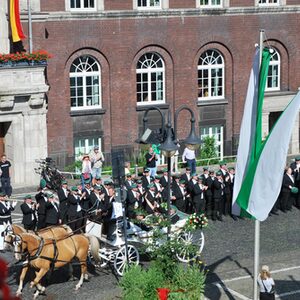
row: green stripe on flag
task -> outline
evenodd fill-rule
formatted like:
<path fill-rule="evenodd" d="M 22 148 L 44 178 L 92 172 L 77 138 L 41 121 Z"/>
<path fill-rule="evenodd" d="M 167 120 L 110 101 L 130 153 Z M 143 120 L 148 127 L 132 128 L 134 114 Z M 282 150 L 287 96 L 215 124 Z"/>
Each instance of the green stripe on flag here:
<path fill-rule="evenodd" d="M 262 55 L 262 60 L 260 70 L 258 93 L 257 113 L 256 124 L 255 141 L 253 146 L 250 152 L 250 158 L 248 168 L 245 172 L 245 174 L 243 182 L 236 201 L 243 210 L 247 210 L 248 206 L 249 198 L 252 187 L 255 172 L 258 160 L 257 162 L 256 158 L 261 152 L 263 148 L 262 135 L 262 113 L 264 94 L 268 72 L 270 60 L 271 55 L 269 49 L 264 49 Z M 243 211 L 241 215 L 244 216 L 251 217 L 247 212 Z"/>

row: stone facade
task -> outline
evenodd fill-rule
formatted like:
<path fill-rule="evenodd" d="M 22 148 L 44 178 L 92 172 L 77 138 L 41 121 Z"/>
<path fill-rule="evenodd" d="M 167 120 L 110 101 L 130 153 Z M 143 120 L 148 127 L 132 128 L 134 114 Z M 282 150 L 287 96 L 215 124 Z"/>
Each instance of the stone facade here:
<path fill-rule="evenodd" d="M 35 159 L 47 157 L 47 124 L 46 120 L 47 106 L 45 98 L 45 94 L 49 88 L 45 81 L 45 66 L 28 67 L 14 67 L 6 68 L 0 67 L 0 122 L 5 124 L 7 128 L 5 135 L 5 151 L 8 158 L 12 164 L 12 181 L 14 187 L 19 186 L 37 185 L 40 176 L 34 173 L 34 169 L 37 165 Z"/>

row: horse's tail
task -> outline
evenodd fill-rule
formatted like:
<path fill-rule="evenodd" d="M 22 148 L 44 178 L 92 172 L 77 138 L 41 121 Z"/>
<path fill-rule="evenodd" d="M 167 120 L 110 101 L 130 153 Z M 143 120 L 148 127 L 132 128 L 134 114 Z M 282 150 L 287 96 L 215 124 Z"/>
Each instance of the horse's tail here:
<path fill-rule="evenodd" d="M 97 263 L 100 262 L 101 259 L 99 255 L 99 251 L 100 245 L 98 240 L 95 236 L 87 234 L 84 235 L 89 239 L 90 246 L 90 250 L 93 257 Z"/>

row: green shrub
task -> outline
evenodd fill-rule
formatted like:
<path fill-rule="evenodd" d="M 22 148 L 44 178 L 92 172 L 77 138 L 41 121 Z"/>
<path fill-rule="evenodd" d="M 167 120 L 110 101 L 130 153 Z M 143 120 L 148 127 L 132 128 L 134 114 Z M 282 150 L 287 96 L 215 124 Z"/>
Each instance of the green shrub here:
<path fill-rule="evenodd" d="M 139 266 L 132 266 L 125 272 L 124 276 L 120 281 L 120 285 L 123 291 L 123 300 L 137 300 L 141 299 L 148 300 L 157 300 L 156 288 L 168 288 L 171 292 L 168 299 L 179 299 L 184 300 L 188 299 L 195 300 L 199 300 L 204 291 L 206 274 L 202 264 L 197 263 L 197 260 L 193 261 L 193 264 L 183 264 L 179 263 L 176 257 L 176 250 L 180 246 L 176 239 L 166 240 L 158 246 L 155 243 L 163 238 L 159 235 L 146 247 L 153 249 L 149 255 L 152 260 L 148 269 L 144 269 Z"/>
<path fill-rule="evenodd" d="M 201 146 L 200 157 L 199 157 L 201 160 L 200 165 L 207 165 L 214 164 L 218 162 L 218 159 L 211 159 L 217 157 L 217 149 L 216 142 L 214 137 L 207 136 L 203 139 L 203 143 Z"/>
<path fill-rule="evenodd" d="M 141 266 L 132 266 L 125 274 L 120 281 L 120 285 L 123 290 L 123 300 L 139 300 L 143 299 L 148 300 L 157 300 L 157 296 L 156 289 L 158 287 L 164 286 L 165 280 L 163 272 L 155 266 L 151 265 L 149 269 L 147 270 L 142 269 Z"/>

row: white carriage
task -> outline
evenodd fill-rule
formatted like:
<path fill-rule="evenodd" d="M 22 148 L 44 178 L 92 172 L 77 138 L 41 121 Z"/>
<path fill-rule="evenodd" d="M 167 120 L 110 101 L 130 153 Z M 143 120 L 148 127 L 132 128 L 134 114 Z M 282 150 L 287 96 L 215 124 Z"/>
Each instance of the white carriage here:
<path fill-rule="evenodd" d="M 126 255 L 125 239 L 123 226 L 122 211 L 122 203 L 114 203 L 114 211 L 113 215 L 116 219 L 108 238 L 102 234 L 102 224 L 88 220 L 86 227 L 86 232 L 98 237 L 101 243 L 99 254 L 103 261 L 102 266 L 109 264 L 112 264 L 116 273 L 120 276 L 124 275 L 125 266 L 128 265 L 139 264 L 140 255 L 137 246 L 140 245 L 152 245 L 153 247 L 158 246 L 165 242 L 167 238 L 168 227 L 157 227 L 154 223 L 152 227 L 146 225 L 142 222 L 138 224 L 131 221 L 127 221 L 126 233 L 128 254 Z M 198 256 L 199 256 L 203 249 L 205 240 L 202 230 L 198 230 L 197 232 L 185 231 L 185 225 L 189 215 L 182 213 L 172 206 L 172 210 L 174 213 L 171 217 L 172 224 L 170 226 L 170 238 L 178 241 L 179 248 L 176 248 L 176 256 L 179 261 L 186 263 Z M 155 228 L 159 228 L 161 236 L 158 240 L 153 238 Z M 195 248 L 196 246 L 196 251 L 191 251 L 191 245 Z M 147 247 L 150 252 L 152 247 Z M 155 239 L 155 244 L 152 243 Z"/>

